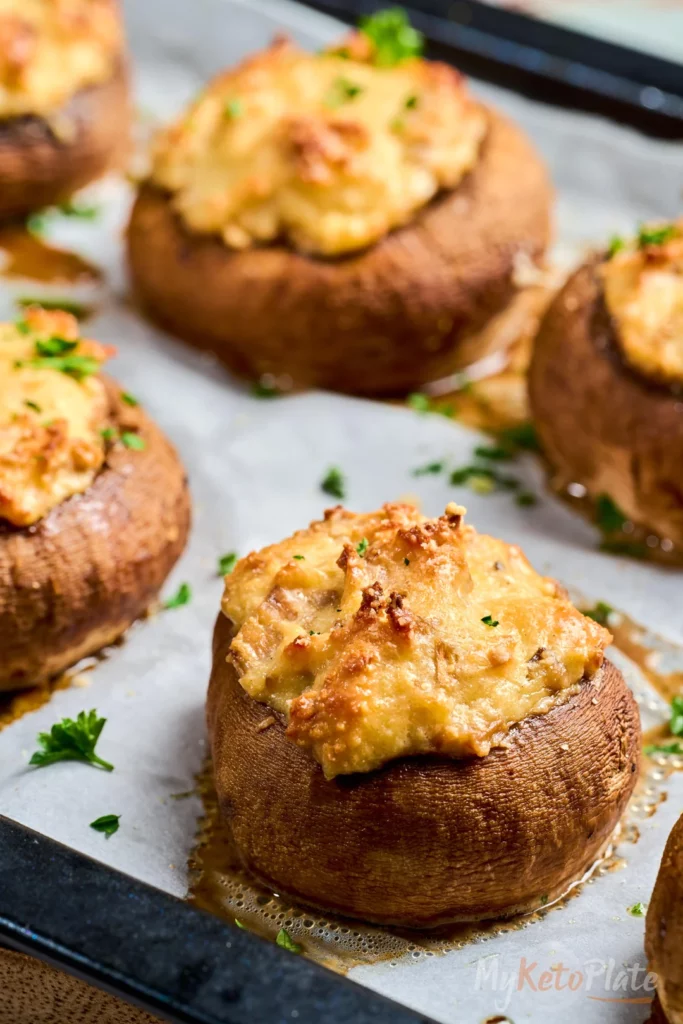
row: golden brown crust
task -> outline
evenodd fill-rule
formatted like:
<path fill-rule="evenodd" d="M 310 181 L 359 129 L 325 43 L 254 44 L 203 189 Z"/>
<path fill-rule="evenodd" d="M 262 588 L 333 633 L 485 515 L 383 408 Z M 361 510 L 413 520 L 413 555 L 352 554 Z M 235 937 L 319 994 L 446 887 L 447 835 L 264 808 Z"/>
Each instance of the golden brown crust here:
<path fill-rule="evenodd" d="M 621 675 L 609 662 L 592 683 L 585 683 L 571 700 L 541 716 L 528 718 L 511 730 L 509 749 L 492 751 L 487 757 L 456 760 L 416 757 L 400 760 L 374 772 L 326 781 L 317 762 L 285 738 L 285 725 L 278 717 L 269 728 L 258 729 L 269 711 L 246 695 L 226 657 L 233 636 L 229 622 L 221 613 L 215 626 L 213 667 L 207 709 L 217 793 L 238 852 L 246 868 L 272 888 L 310 904 L 379 923 L 431 927 L 442 923 L 497 917 L 536 907 L 555 897 L 591 866 L 617 825 L 638 775 L 640 730 L 637 707 Z"/>
<path fill-rule="evenodd" d="M 127 69 L 121 61 L 113 77 L 109 81 L 80 90 L 63 109 L 48 121 L 38 116 L 28 115 L 0 120 L 0 219 L 11 219 L 65 200 L 74 192 L 110 169 L 123 165 L 128 154 L 129 142 L 130 112 Z"/>
<path fill-rule="evenodd" d="M 537 334 L 530 370 L 529 385 L 532 411 L 542 444 L 556 474 L 556 482 L 561 488 L 574 481 L 584 485 L 592 498 L 608 493 L 627 517 L 677 544 L 683 543 L 683 405 L 681 397 L 645 379 L 625 365 L 614 340 L 613 328 L 605 309 L 596 258 L 579 269 L 552 303 Z"/>
<path fill-rule="evenodd" d="M 459 187 L 424 207 L 410 224 L 390 234 L 363 253 L 336 260 L 313 259 L 278 245 L 231 253 L 219 239 L 188 233 L 173 213 L 168 196 L 149 185 L 143 186 L 134 208 L 128 235 L 129 256 L 134 284 L 143 303 L 155 318 L 186 340 L 213 351 L 237 371 L 253 377 L 268 373 L 290 376 L 297 385 L 327 387 L 355 393 L 394 393 L 408 390 L 469 363 L 484 353 L 469 339 L 515 295 L 514 271 L 521 252 L 539 261 L 549 241 L 551 190 L 545 169 L 522 132 L 497 114 L 489 111 L 490 127 L 476 166 Z"/>
<path fill-rule="evenodd" d="M 50 677 L 115 640 L 147 610 L 185 546 L 190 524 L 190 504 L 185 473 L 171 444 L 140 408 L 130 408 L 121 400 L 119 388 L 111 384 L 112 422 L 139 434 L 145 443 L 144 451 L 133 450 L 114 442 L 108 453 L 106 465 L 86 493 L 75 496 L 55 508 L 34 527 L 20 528 L 0 523 L 0 691 L 18 689 Z"/>
<path fill-rule="evenodd" d="M 658 997 L 667 1020 L 672 1024 L 683 1024 L 683 816 L 674 827 L 666 845 L 657 879 L 647 913 L 645 946 L 650 968 L 658 977 L 657 986 Z"/>

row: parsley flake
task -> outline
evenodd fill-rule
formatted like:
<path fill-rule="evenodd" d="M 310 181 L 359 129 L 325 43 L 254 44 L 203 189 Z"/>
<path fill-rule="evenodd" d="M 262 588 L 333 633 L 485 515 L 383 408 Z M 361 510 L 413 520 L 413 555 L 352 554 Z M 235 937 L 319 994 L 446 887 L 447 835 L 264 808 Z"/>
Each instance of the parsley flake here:
<path fill-rule="evenodd" d="M 72 200 L 68 200 L 59 205 L 57 209 L 63 216 L 86 220 L 93 220 L 98 217 L 100 210 L 98 206 L 80 204 Z"/>
<path fill-rule="evenodd" d="M 679 741 L 675 741 L 670 743 L 657 744 L 649 745 L 644 748 L 644 752 L 648 757 L 654 754 L 669 755 L 683 755 L 683 744 Z"/>
<path fill-rule="evenodd" d="M 516 495 L 515 501 L 517 505 L 521 507 L 530 507 L 538 504 L 538 497 L 533 492 L 523 491 Z"/>
<path fill-rule="evenodd" d="M 178 608 L 188 604 L 191 600 L 192 596 L 192 591 L 190 586 L 186 581 L 180 585 L 178 590 L 175 595 L 164 602 L 162 607 L 166 610 Z"/>
<path fill-rule="evenodd" d="M 360 557 L 364 557 L 367 551 L 369 546 L 369 542 L 366 538 L 362 538 L 356 548 L 357 553 Z"/>
<path fill-rule="evenodd" d="M 635 917 L 643 917 L 646 912 L 646 905 L 641 902 L 637 902 L 627 908 L 629 914 Z"/>
<path fill-rule="evenodd" d="M 123 445 L 130 450 L 141 451 L 145 449 L 146 443 L 144 439 L 137 433 L 130 431 L 125 431 L 120 434 L 120 439 Z"/>
<path fill-rule="evenodd" d="M 131 407 L 135 407 L 139 406 L 139 401 L 131 394 L 127 392 L 123 391 L 120 394 L 121 400 L 127 405 Z"/>
<path fill-rule="evenodd" d="M 24 405 L 33 411 L 37 413 L 42 413 L 42 409 L 40 405 L 33 401 L 28 399 L 24 401 Z"/>
<path fill-rule="evenodd" d="M 218 558 L 217 573 L 220 576 L 224 576 L 232 573 L 238 559 L 237 552 L 230 552 L 223 555 Z"/>
<path fill-rule="evenodd" d="M 518 450 L 533 451 L 540 451 L 540 445 L 536 429 L 531 422 L 528 422 L 507 428 L 499 432 L 497 436 L 499 443 L 504 446 L 511 449 L 513 454 Z"/>
<path fill-rule="evenodd" d="M 475 457 L 495 461 L 509 461 L 514 458 L 514 453 L 510 447 L 500 445 L 496 446 L 479 446 L 475 448 L 474 453 Z"/>
<path fill-rule="evenodd" d="M 410 110 L 414 109 L 418 106 L 419 102 L 419 96 L 416 94 L 412 94 L 406 98 L 404 105 L 406 109 Z"/>
<path fill-rule="evenodd" d="M 112 771 L 114 766 L 100 758 L 95 754 L 95 747 L 106 722 L 106 718 L 98 718 L 96 710 L 92 709 L 89 713 L 83 711 L 79 713 L 76 719 L 65 718 L 59 723 L 54 724 L 49 733 L 39 733 L 37 742 L 42 749 L 32 755 L 29 764 L 40 768 L 64 760 L 77 760 L 96 765 L 107 771 Z"/>
<path fill-rule="evenodd" d="M 614 609 L 606 603 L 602 601 L 598 601 L 594 607 L 582 613 L 587 617 L 592 619 L 601 625 L 608 626 L 609 618 L 613 613 Z"/>
<path fill-rule="evenodd" d="M 637 243 L 639 248 L 650 246 L 662 245 L 673 238 L 679 233 L 676 224 L 669 224 L 656 227 L 649 227 L 645 225 L 640 226 L 637 238 Z"/>
<path fill-rule="evenodd" d="M 622 237 L 615 235 L 609 241 L 607 252 L 608 259 L 610 259 L 622 250 L 626 248 L 626 242 Z"/>
<path fill-rule="evenodd" d="M 598 527 L 604 533 L 614 533 L 622 530 L 628 519 L 608 494 L 603 493 L 599 495 L 596 501 L 596 519 Z"/>
<path fill-rule="evenodd" d="M 409 558 L 405 557 L 404 558 L 404 563 L 407 567 L 408 566 L 410 565 L 410 561 Z"/>
<path fill-rule="evenodd" d="M 363 87 L 351 81 L 347 78 L 341 76 L 334 80 L 324 99 L 325 106 L 331 109 L 335 109 L 355 99 L 364 91 Z"/>
<path fill-rule="evenodd" d="M 486 625 L 493 628 L 497 627 L 499 624 L 499 620 L 494 620 L 490 614 L 488 614 L 481 619 L 481 622 Z"/>
<path fill-rule="evenodd" d="M 78 346 L 78 341 L 67 340 L 56 336 L 43 340 L 37 340 L 35 346 L 37 355 L 44 357 L 60 356 L 74 351 Z"/>
<path fill-rule="evenodd" d="M 118 436 L 117 431 L 112 427 L 108 427 L 101 429 L 100 434 L 103 439 L 107 442 L 112 442 L 117 440 Z"/>
<path fill-rule="evenodd" d="M 119 823 L 121 815 L 109 814 L 100 817 L 90 823 L 90 827 L 95 830 L 104 834 L 107 839 L 111 837 L 119 828 Z"/>
<path fill-rule="evenodd" d="M 360 31 L 374 43 L 374 64 L 380 67 L 392 67 L 407 59 L 420 56 L 423 49 L 424 39 L 421 33 L 411 26 L 406 12 L 401 7 L 394 7 L 361 18 L 359 22 Z"/>
<path fill-rule="evenodd" d="M 331 467 L 321 482 L 320 485 L 322 491 L 327 494 L 338 499 L 344 499 L 345 495 L 346 482 L 341 470 L 337 467 Z"/>
<path fill-rule="evenodd" d="M 44 298 L 18 297 L 15 302 L 21 307 L 26 308 L 36 307 L 50 311 L 62 311 L 70 313 L 80 320 L 85 319 L 88 315 L 89 311 L 88 307 L 83 304 L 68 298 Z M 31 329 L 27 327 L 27 333 Z"/>
<path fill-rule="evenodd" d="M 224 114 L 227 119 L 232 120 L 236 120 L 242 117 L 244 113 L 244 105 L 242 100 L 238 98 L 232 98 L 226 102 L 224 109 Z"/>
<path fill-rule="evenodd" d="M 413 476 L 434 475 L 441 473 L 444 469 L 445 465 L 444 461 L 435 461 L 415 469 L 412 474 Z"/>
<path fill-rule="evenodd" d="M 276 939 L 276 944 L 280 947 L 296 954 L 301 954 L 303 951 L 303 946 L 293 940 L 287 931 L 283 928 L 278 933 Z"/>
<path fill-rule="evenodd" d="M 455 409 L 452 404 L 439 405 L 426 394 L 421 392 L 413 392 L 406 399 L 407 405 L 417 412 L 422 413 L 434 413 L 443 415 L 449 418 L 455 415 Z"/>
<path fill-rule="evenodd" d="M 270 399 L 282 396 L 280 390 L 266 379 L 262 379 L 251 384 L 250 391 L 252 397 L 260 399 Z"/>
<path fill-rule="evenodd" d="M 67 374 L 80 382 L 89 376 L 96 374 L 100 367 L 98 360 L 93 357 L 73 354 L 62 356 L 51 356 L 41 357 L 26 361 L 20 361 L 14 364 L 18 367 L 31 367 L 35 369 L 46 369 Z"/>
<path fill-rule="evenodd" d="M 291 557 L 296 560 L 305 560 L 305 556 L 304 556 L 300 554 L 296 554 Z"/>
<path fill-rule="evenodd" d="M 677 696 L 673 698 L 671 709 L 671 716 L 669 728 L 672 735 L 679 737 L 683 737 L 683 696 Z"/>

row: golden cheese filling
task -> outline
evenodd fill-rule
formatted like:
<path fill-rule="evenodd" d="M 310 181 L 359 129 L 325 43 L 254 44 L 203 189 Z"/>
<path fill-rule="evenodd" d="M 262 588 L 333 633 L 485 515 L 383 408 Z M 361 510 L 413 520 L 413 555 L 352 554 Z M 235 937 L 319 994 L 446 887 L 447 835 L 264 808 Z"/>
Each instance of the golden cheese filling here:
<path fill-rule="evenodd" d="M 615 325 L 617 340 L 625 359 L 634 369 L 655 380 L 672 384 L 683 384 L 683 219 L 672 224 L 642 228 L 635 242 L 626 244 L 617 239 L 615 246 L 616 250 L 600 268 L 606 305 Z"/>
<path fill-rule="evenodd" d="M 117 0 L 0 0 L 0 118 L 31 114 L 48 115 L 57 111 L 80 89 L 106 80 L 111 76 L 123 47 L 123 31 Z"/>
<path fill-rule="evenodd" d="M 461 74 L 449 66 L 412 57 L 389 66 L 378 66 L 375 47 L 367 35 L 353 34 L 340 51 L 315 55 L 302 51 L 285 39 L 277 39 L 269 48 L 215 79 L 181 119 L 159 135 L 154 148 L 152 180 L 171 193 L 173 207 L 192 231 L 219 234 L 227 246 L 237 250 L 282 239 L 303 252 L 332 256 L 366 247 L 404 223 L 442 189 L 453 189 L 475 164 L 487 125 L 485 112 L 468 97 Z"/>
<path fill-rule="evenodd" d="M 105 459 L 105 442 L 102 431 L 107 423 L 109 406 L 104 385 L 96 374 L 112 350 L 95 342 L 80 339 L 78 321 L 68 313 L 35 309 L 26 310 L 25 318 L 17 324 L 0 324 L 0 518 L 20 527 L 32 525 L 67 498 L 84 491 L 90 486 Z"/>
<path fill-rule="evenodd" d="M 440 519 L 428 519 L 410 505 L 390 504 L 371 514 L 354 514 L 339 507 L 327 512 L 324 520 L 240 561 L 226 580 L 222 609 L 237 630 L 228 656 L 246 693 L 287 717 L 287 737 L 312 753 L 329 779 L 342 773 L 367 772 L 404 755 L 482 756 L 503 743 L 510 727 L 528 716 L 545 713 L 599 671 L 611 634 L 574 608 L 557 582 L 536 573 L 518 547 L 479 533 L 463 523 L 464 508 L 451 504 Z"/>

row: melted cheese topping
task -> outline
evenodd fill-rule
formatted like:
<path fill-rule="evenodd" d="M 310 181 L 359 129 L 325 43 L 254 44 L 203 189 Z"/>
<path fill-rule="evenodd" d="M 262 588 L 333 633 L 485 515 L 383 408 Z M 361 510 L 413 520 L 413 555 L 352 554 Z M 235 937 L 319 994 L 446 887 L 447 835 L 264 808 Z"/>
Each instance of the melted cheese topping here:
<path fill-rule="evenodd" d="M 0 117 L 34 114 L 46 115 L 57 111 L 81 88 L 103 81 L 110 77 L 123 48 L 123 30 L 116 0 L 0 0 Z"/>
<path fill-rule="evenodd" d="M 311 752 L 329 778 L 341 773 L 366 772 L 400 756 L 433 753 L 457 757 L 487 755 L 493 746 L 501 745 L 509 728 L 529 715 L 544 713 L 598 671 L 611 634 L 573 607 L 557 583 L 536 573 L 518 548 L 462 525 L 463 508 L 451 504 L 441 518 L 429 521 L 410 505 L 387 505 L 376 513 L 357 515 L 338 508 L 289 539 L 244 558 L 226 579 L 222 609 L 237 631 L 228 656 L 247 694 L 288 717 L 287 737 Z"/>
<path fill-rule="evenodd" d="M 356 36 L 352 59 L 333 53 L 312 55 L 279 38 L 270 48 L 214 80 L 184 117 L 158 137 L 153 155 L 153 181 L 172 193 L 173 206 L 193 231 L 220 234 L 227 246 L 238 249 L 283 238 L 304 252 L 333 255 L 367 246 L 406 221 L 441 189 L 455 187 L 475 163 L 486 128 L 485 113 L 469 99 L 459 73 L 446 65 L 413 58 L 388 69 L 372 65 L 369 43 Z"/>
<path fill-rule="evenodd" d="M 660 244 L 632 245 L 619 251 L 601 267 L 601 271 L 605 301 L 615 324 L 618 343 L 628 363 L 636 370 L 655 380 L 683 385 L 683 220 L 671 227 L 671 237 Z"/>
<path fill-rule="evenodd" d="M 108 402 L 103 382 L 92 374 L 80 379 L 58 369 L 50 368 L 51 359 L 43 359 L 37 351 L 37 343 L 54 337 L 77 343 L 68 356 L 86 357 L 96 369 L 111 352 L 95 342 L 79 340 L 78 322 L 69 313 L 28 310 L 24 321 L 29 331 L 7 324 L 0 325 L 0 517 L 17 526 L 28 526 L 43 518 L 51 509 L 72 495 L 86 491 L 104 462 L 105 444 L 101 431 L 108 419 Z"/>

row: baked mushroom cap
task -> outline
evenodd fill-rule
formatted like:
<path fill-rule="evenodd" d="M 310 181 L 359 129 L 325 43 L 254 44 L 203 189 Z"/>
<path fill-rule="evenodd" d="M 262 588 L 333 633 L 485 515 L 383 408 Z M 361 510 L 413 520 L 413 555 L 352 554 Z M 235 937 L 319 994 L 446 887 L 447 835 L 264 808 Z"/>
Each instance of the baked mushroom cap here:
<path fill-rule="evenodd" d="M 516 720 L 507 703 L 517 677 L 512 656 L 508 675 L 496 618 L 480 617 L 492 639 L 478 637 L 468 614 L 486 588 L 473 566 L 474 588 L 468 591 L 466 568 L 457 569 L 448 552 L 445 517 L 431 524 L 412 510 L 417 522 L 380 526 L 395 538 L 373 537 L 361 558 L 373 558 L 373 546 L 393 551 L 396 542 L 414 545 L 415 569 L 434 590 L 434 615 L 423 615 L 420 595 L 406 584 L 405 593 L 381 596 L 382 584 L 364 587 L 356 613 L 347 604 L 364 571 L 344 546 L 341 562 L 348 583 L 342 590 L 340 622 L 333 623 L 340 588 L 330 565 L 312 554 L 303 530 L 281 546 L 282 569 L 271 577 L 277 547 L 249 555 L 228 579 L 224 609 L 217 621 L 207 710 L 218 798 L 244 866 L 265 883 L 306 903 L 380 923 L 419 927 L 502 916 L 533 909 L 560 895 L 595 862 L 611 835 L 636 783 L 640 732 L 637 707 L 620 673 L 600 656 L 605 637 L 588 626 L 584 672 L 568 679 L 561 638 L 550 629 L 549 649 L 541 653 L 566 683 Z M 505 569 L 499 597 L 516 651 L 531 641 L 531 632 L 548 626 L 549 602 L 564 600 L 559 593 L 524 591 L 524 611 L 514 612 L 511 593 L 517 573 L 535 573 L 520 566 Z M 511 717 L 492 735 L 487 711 L 505 707 Z M 317 591 L 293 579 L 299 571 L 320 576 Z M 259 664 L 264 667 L 265 690 L 253 699 Z M 300 597 L 316 617 L 309 631 L 304 624 Z M 387 561 L 375 560 L 378 580 L 387 578 Z M 409 513 L 391 505 L 384 510 L 387 520 Z M 438 584 L 420 559 L 440 567 Z M 442 654 L 428 662 L 427 648 L 432 642 Z M 533 656 L 526 679 L 533 680 L 539 657 Z M 392 630 L 394 650 L 380 637 Z M 240 609 L 235 622 L 225 613 L 229 607 Z M 413 644 L 406 634 L 420 634 Z"/>
<path fill-rule="evenodd" d="M 645 946 L 650 968 L 657 976 L 657 992 L 661 1006 L 670 1024 L 682 1024 L 683 1020 L 683 816 L 674 827 L 666 845 L 656 883 L 647 913 Z"/>
<path fill-rule="evenodd" d="M 22 0 L 6 0 L 0 13 L 0 218 L 18 217 L 36 209 L 61 201 L 108 169 L 122 163 L 128 151 L 129 108 L 128 84 L 123 54 L 124 42 L 120 11 L 116 0 L 37 0 L 29 5 Z"/>
<path fill-rule="evenodd" d="M 185 546 L 190 522 L 190 504 L 185 474 L 174 448 L 144 412 L 113 381 L 95 375 L 103 355 L 102 346 L 67 338 L 78 329 L 70 315 L 32 310 L 26 314 L 31 331 L 43 331 L 46 340 L 36 357 L 3 378 L 0 393 L 10 409 L 2 409 L 0 432 L 0 650 L 0 690 L 18 689 L 44 680 L 114 641 L 147 610 Z M 26 378 L 14 387 L 10 378 L 13 372 Z M 12 411 L 24 394 L 26 411 Z M 71 374 L 88 376 L 79 385 Z M 65 338 L 49 333 L 58 326 Z M 14 341 L 3 338 L 0 344 L 11 347 Z M 39 355 L 56 349 L 62 354 Z"/>
<path fill-rule="evenodd" d="M 658 367 L 675 366 L 675 360 L 665 358 L 672 347 L 683 345 L 683 334 L 674 335 L 660 351 L 660 335 L 656 332 L 650 345 L 643 344 L 648 333 L 643 326 L 637 331 L 637 318 L 659 310 L 648 295 L 645 305 L 640 295 L 627 291 L 625 320 L 618 320 L 605 301 L 605 256 L 596 256 L 575 272 L 549 307 L 536 338 L 529 376 L 530 401 L 539 436 L 554 472 L 555 483 L 561 490 L 571 483 L 582 484 L 593 499 L 608 495 L 628 519 L 678 546 L 683 542 L 683 402 L 679 386 L 671 377 L 665 382 L 658 373 Z M 661 257 L 659 245 L 645 247 L 646 266 L 662 276 L 657 268 Z"/>
<path fill-rule="evenodd" d="M 542 258 L 549 240 L 551 191 L 546 170 L 522 132 L 496 113 L 468 100 L 464 117 L 467 160 L 450 137 L 442 148 L 456 161 L 440 179 L 431 164 L 416 168 L 429 180 L 421 202 L 396 203 L 383 218 L 369 220 L 373 204 L 358 217 L 363 248 L 353 245 L 348 206 L 354 197 L 382 184 L 371 180 L 368 168 L 347 138 L 352 128 L 370 154 L 380 138 L 377 160 L 400 145 L 384 123 L 377 129 L 374 109 L 356 124 L 363 97 L 348 100 L 341 110 L 306 112 L 282 110 L 263 146 L 274 136 L 283 151 L 298 151 L 308 178 L 302 195 L 292 185 L 282 222 L 273 214 L 278 191 L 269 206 L 256 191 L 270 187 L 269 167 L 256 166 L 248 179 L 244 174 L 242 149 L 236 147 L 232 164 L 225 154 L 230 136 L 214 158 L 223 161 L 226 181 L 234 174 L 235 205 L 246 190 L 262 216 L 229 220 L 224 194 L 205 189 L 216 180 L 207 157 L 194 168 L 195 151 L 214 138 L 204 121 L 216 116 L 218 97 L 211 94 L 192 114 L 199 128 L 188 144 L 180 128 L 168 132 L 167 149 L 179 146 L 177 162 L 142 185 L 127 234 L 133 284 L 149 312 L 172 332 L 215 353 L 237 371 L 253 377 L 268 374 L 287 378 L 299 386 L 319 386 L 357 393 L 392 393 L 406 391 L 485 355 L 476 333 L 517 294 L 515 268 Z M 239 93 L 245 66 L 219 80 L 229 116 L 231 104 L 248 103 Z M 406 188 L 404 164 L 389 160 L 387 196 Z M 363 65 L 339 59 L 348 91 Z M 254 116 L 246 114 L 229 130 L 248 133 Z M 412 99 L 405 86 L 390 100 L 399 105 Z M 403 117 L 421 117 L 419 104 L 399 111 Z M 431 120 L 424 120 L 425 150 L 431 154 L 429 133 Z M 338 236 L 314 226 L 341 223 Z M 292 174 L 278 163 L 278 172 L 291 184 Z M 452 69 L 443 68 L 442 77 L 456 76 Z M 417 62 L 423 68 L 443 67 Z M 380 195 L 377 206 L 390 200 Z"/>

